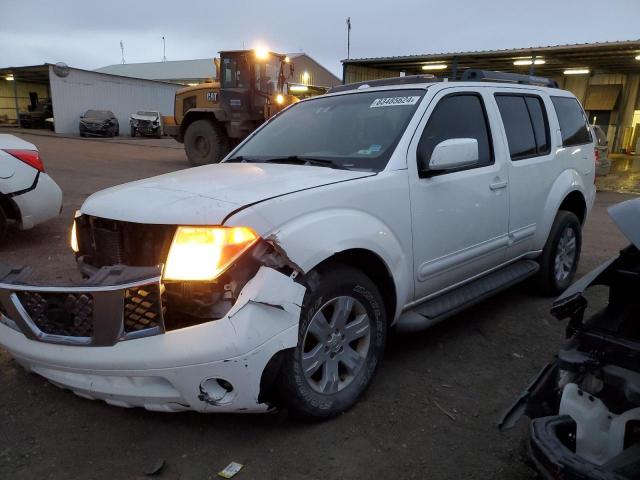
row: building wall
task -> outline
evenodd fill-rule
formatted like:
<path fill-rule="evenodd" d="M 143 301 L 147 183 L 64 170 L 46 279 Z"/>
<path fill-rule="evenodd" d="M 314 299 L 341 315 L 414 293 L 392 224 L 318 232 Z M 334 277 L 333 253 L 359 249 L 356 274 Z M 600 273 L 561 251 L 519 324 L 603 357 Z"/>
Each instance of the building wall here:
<path fill-rule="evenodd" d="M 29 104 L 30 106 L 29 92 L 37 92 L 39 100 L 47 99 L 49 96 L 48 87 L 46 84 L 26 83 L 15 80 L 10 82 L 4 78 L 0 78 L 0 123 L 4 123 L 4 116 L 7 115 L 9 123 L 13 123 L 17 120 L 16 111 L 15 93 L 14 88 L 17 89 L 19 111 L 27 111 Z"/>
<path fill-rule="evenodd" d="M 173 115 L 175 91 L 183 86 L 123 77 L 72 69 L 67 77 L 62 78 L 55 75 L 50 67 L 50 80 L 56 133 L 78 134 L 79 118 L 87 109 L 111 110 L 116 116 L 119 122 L 121 135 L 129 135 L 129 115 L 139 110 L 158 110 L 163 115 Z"/>
<path fill-rule="evenodd" d="M 330 87 L 341 84 L 341 82 L 339 78 L 329 72 L 323 67 L 315 61 L 306 55 L 295 56 L 291 61 L 294 66 L 294 73 L 292 78 L 288 79 L 289 82 L 317 86 Z M 305 72 L 309 74 L 305 77 Z"/>
<path fill-rule="evenodd" d="M 365 66 L 345 64 L 344 77 L 344 84 L 354 83 L 363 81 L 380 79 L 396 77 L 400 76 L 399 72 Z"/>

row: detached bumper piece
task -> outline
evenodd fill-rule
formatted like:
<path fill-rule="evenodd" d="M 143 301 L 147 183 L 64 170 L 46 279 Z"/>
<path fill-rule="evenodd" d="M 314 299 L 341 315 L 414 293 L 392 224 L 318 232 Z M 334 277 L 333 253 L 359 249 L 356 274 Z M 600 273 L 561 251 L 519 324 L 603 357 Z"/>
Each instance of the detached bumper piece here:
<path fill-rule="evenodd" d="M 48 343 L 83 346 L 111 346 L 121 341 L 161 334 L 165 332 L 162 296 L 164 288 L 161 283 L 161 267 L 135 267 L 113 266 L 101 268 L 87 280 L 77 285 L 59 286 L 38 286 L 25 283 L 32 270 L 25 267 L 13 268 L 0 265 L 0 322 L 22 333 L 29 339 Z"/>
<path fill-rule="evenodd" d="M 565 480 L 626 480 L 639 477 L 633 476 L 632 469 L 637 475 L 639 466 L 638 459 L 627 458 L 630 452 L 623 452 L 620 456 L 601 466 L 591 463 L 572 451 L 575 441 L 576 423 L 570 416 L 566 415 L 537 418 L 531 422 L 530 433 L 530 444 L 532 457 L 540 470 L 550 479 Z"/>

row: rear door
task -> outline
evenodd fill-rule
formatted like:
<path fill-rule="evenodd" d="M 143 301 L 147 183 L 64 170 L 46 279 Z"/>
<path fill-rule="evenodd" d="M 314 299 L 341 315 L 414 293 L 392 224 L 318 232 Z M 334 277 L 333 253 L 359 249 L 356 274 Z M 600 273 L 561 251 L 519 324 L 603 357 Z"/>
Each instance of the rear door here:
<path fill-rule="evenodd" d="M 487 106 L 487 89 L 482 87 L 463 89 L 444 88 L 433 98 L 410 146 L 408 156 L 414 253 L 415 291 L 418 299 L 465 282 L 503 262 L 507 245 L 508 223 L 508 174 L 500 147 L 496 149 L 491 135 L 497 121 L 495 109 L 492 105 Z M 453 138 L 472 138 L 478 141 L 479 160 L 477 164 L 465 168 L 429 175 L 420 172 L 417 153 L 420 148 L 428 160 L 437 143 Z"/>
<path fill-rule="evenodd" d="M 552 107 L 548 97 L 540 91 L 521 89 L 495 89 L 493 98 L 498 110 L 502 126 L 496 133 L 503 143 L 508 154 L 509 180 L 510 184 L 509 207 L 509 247 L 506 259 L 516 258 L 532 250 L 534 236 L 544 214 L 544 206 L 554 180 L 559 172 L 559 166 L 555 160 L 550 131 L 548 108 Z"/>

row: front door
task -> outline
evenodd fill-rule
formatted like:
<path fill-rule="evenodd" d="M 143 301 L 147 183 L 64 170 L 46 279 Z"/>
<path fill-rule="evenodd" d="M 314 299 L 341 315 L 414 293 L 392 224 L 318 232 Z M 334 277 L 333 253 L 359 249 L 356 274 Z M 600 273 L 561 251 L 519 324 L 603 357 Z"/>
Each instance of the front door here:
<path fill-rule="evenodd" d="M 490 127 L 497 121 L 495 109 L 488 108 L 483 87 L 450 93 L 450 89 L 441 90 L 432 100 L 410 147 L 408 156 L 413 230 L 415 294 L 418 299 L 465 282 L 503 262 L 508 244 L 508 175 L 503 152 L 494 148 Z M 478 162 L 472 166 L 433 174 L 419 172 L 425 167 L 418 164 L 418 151 L 422 152 L 419 158 L 429 159 L 436 145 L 446 139 L 472 138 L 478 141 Z"/>

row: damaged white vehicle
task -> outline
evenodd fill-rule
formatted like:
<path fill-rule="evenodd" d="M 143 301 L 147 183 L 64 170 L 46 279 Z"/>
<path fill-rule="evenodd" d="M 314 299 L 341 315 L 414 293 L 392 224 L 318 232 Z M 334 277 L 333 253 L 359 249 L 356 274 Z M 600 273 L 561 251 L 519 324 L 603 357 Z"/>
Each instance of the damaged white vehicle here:
<path fill-rule="evenodd" d="M 24 367 L 82 396 L 125 407 L 139 406 L 157 411 L 263 411 L 280 405 L 305 416 L 332 417 L 353 405 L 368 386 L 382 357 L 389 327 L 410 331 L 425 328 L 535 273 L 543 289 L 552 294 L 569 286 L 578 264 L 582 226 L 594 201 L 594 146 L 584 113 L 573 95 L 540 78 L 513 75 L 498 79 L 522 84 L 470 81 L 444 83 L 425 77 L 408 77 L 335 88 L 334 93 L 299 102 L 264 124 L 222 162 L 107 189 L 88 198 L 74 221 L 71 243 L 85 281 L 79 285 L 39 286 L 28 283 L 28 268 L 0 269 L 0 343 Z"/>

